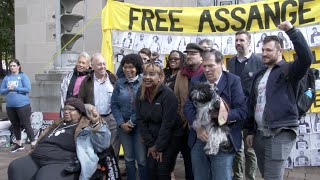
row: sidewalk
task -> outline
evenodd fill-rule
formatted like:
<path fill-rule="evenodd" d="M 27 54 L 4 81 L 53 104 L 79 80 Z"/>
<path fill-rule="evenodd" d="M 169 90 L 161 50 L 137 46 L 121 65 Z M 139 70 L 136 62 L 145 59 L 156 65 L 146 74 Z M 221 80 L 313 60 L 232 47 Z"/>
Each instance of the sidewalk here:
<path fill-rule="evenodd" d="M 320 167 L 298 167 L 300 168 L 287 169 L 285 172 L 284 179 L 289 180 L 320 180 Z M 11 153 L 9 152 L 9 148 L 0 148 L 0 180 L 7 180 L 7 168 L 10 162 L 15 159 L 22 156 L 26 155 L 30 148 L 30 145 L 27 144 L 24 150 L 20 151 L 18 151 L 15 153 Z M 175 169 L 175 172 L 176 180 L 183 180 L 185 179 L 184 174 L 184 167 L 183 160 L 179 158 L 178 158 Z M 123 158 L 121 159 L 120 160 L 120 169 L 123 170 L 125 165 L 124 166 L 124 162 Z M 0 111 L 0 119 L 6 117 L 6 114 Z M 256 180 L 262 180 L 261 175 L 258 173 L 256 177 Z"/>
<path fill-rule="evenodd" d="M 288 169 L 285 173 L 284 179 L 289 180 L 320 180 L 320 167 L 299 167 L 301 168 Z M 0 149 L 0 180 L 7 180 L 7 168 L 10 162 L 15 159 L 19 157 L 23 156 L 29 151 L 30 147 L 30 145 L 24 145 L 26 146 L 24 150 L 18 151 L 15 153 L 11 153 L 9 152 L 9 148 L 4 148 Z M 184 167 L 183 160 L 178 158 L 175 170 L 176 180 L 184 180 Z M 123 170 L 124 168 L 124 162 L 123 157 L 120 161 L 120 169 Z M 260 174 L 258 174 L 256 180 L 262 180 Z"/>

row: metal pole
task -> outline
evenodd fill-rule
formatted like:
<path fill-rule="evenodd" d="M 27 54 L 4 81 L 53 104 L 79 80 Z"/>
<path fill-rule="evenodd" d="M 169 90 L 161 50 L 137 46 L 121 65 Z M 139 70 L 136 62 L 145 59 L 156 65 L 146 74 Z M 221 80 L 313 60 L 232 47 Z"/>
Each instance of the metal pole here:
<path fill-rule="evenodd" d="M 83 6 L 84 10 L 83 8 L 84 14 L 83 23 L 82 28 L 84 28 L 85 27 L 87 15 L 87 0 L 84 0 L 84 8 Z M 86 43 L 85 41 L 86 37 L 85 36 L 86 32 L 85 34 L 85 29 L 84 29 L 82 35 L 83 33 L 83 47 L 82 51 L 85 52 L 86 51 L 85 49 L 85 45 Z"/>
<path fill-rule="evenodd" d="M 56 38 L 55 36 L 56 42 L 56 62 L 54 64 L 54 69 L 60 69 L 62 67 L 61 52 L 61 25 L 60 21 L 61 13 L 61 9 L 60 0 L 56 0 L 56 9 L 55 14 L 56 32 Z"/>

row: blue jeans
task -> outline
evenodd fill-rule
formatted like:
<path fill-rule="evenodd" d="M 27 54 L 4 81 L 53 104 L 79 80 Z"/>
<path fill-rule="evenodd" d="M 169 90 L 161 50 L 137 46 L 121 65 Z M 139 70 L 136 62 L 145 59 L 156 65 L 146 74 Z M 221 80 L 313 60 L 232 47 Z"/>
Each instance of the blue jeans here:
<path fill-rule="evenodd" d="M 136 126 L 130 133 L 125 133 L 121 128 L 119 129 L 118 130 L 121 142 L 123 147 L 124 153 L 125 162 L 127 174 L 127 180 L 134 180 L 136 179 L 135 170 L 136 170 L 135 165 L 135 161 L 137 161 L 138 165 L 139 174 L 140 180 L 147 180 L 146 157 L 146 148 L 143 144 L 142 145 L 139 131 Z"/>
<path fill-rule="evenodd" d="M 219 151 L 217 155 L 206 155 L 203 149 L 204 149 L 205 143 L 198 139 L 194 145 L 191 150 L 192 168 L 193 170 L 194 180 L 232 180 L 232 167 L 234 155 L 235 154 L 234 152 L 228 153 L 230 152 L 223 152 Z"/>

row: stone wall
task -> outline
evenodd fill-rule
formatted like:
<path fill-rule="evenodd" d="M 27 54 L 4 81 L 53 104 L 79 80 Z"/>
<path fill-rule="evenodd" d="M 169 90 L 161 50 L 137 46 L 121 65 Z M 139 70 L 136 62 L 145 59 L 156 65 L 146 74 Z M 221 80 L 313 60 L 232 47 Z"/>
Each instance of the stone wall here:
<path fill-rule="evenodd" d="M 54 35 L 55 31 L 55 21 L 52 17 L 55 13 L 56 0 L 15 0 L 15 24 L 16 58 L 20 60 L 22 65 L 22 70 L 27 73 L 31 81 L 35 82 L 35 74 L 43 73 L 45 70 L 49 70 L 53 68 L 53 56 L 56 51 Z M 99 15 L 92 23 L 92 24 L 85 29 L 85 42 L 81 39 L 76 42 L 73 49 L 78 52 L 83 52 L 83 42 L 85 45 L 85 50 L 90 54 L 101 51 L 101 18 Z M 96 14 L 100 12 L 106 0 L 87 0 L 87 17 L 86 22 L 89 22 Z M 75 13 L 83 14 L 84 1 L 77 3 L 74 9 Z M 77 26 L 75 30 L 78 31 L 82 28 L 82 21 Z"/>

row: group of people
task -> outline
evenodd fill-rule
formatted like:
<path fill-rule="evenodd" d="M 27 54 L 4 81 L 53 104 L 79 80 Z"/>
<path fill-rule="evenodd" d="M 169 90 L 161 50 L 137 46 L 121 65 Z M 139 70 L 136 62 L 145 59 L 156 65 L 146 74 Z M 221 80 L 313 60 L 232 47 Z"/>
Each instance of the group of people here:
<path fill-rule="evenodd" d="M 262 55 L 254 54 L 251 49 L 251 35 L 246 31 L 240 31 L 235 34 L 235 47 L 237 54 L 224 65 L 222 53 L 214 49 L 210 40 L 187 44 L 185 51 L 174 50 L 170 52 L 164 69 L 157 63 L 150 60 L 151 52 L 146 48 L 141 49 L 138 54 L 129 54 L 124 56 L 116 76 L 106 69 L 106 62 L 101 54 L 94 54 L 90 57 L 87 53 L 80 54 L 74 70 L 65 77 L 61 85 L 61 120 L 48 128 L 41 136 L 29 155 L 15 160 L 10 165 L 8 171 L 9 179 L 71 179 L 79 175 L 84 180 L 94 173 L 94 166 L 97 162 L 97 154 L 111 145 L 118 156 L 120 144 L 123 146 L 126 170 L 128 180 L 136 180 L 136 172 L 140 180 L 169 180 L 174 178 L 174 167 L 178 152 L 182 154 L 185 167 L 185 176 L 186 180 L 255 179 L 257 165 L 263 178 L 268 180 L 283 179 L 284 165 L 295 142 L 298 131 L 298 112 L 294 97 L 288 86 L 295 88 L 310 66 L 313 56 L 301 32 L 288 21 L 284 21 L 278 27 L 290 37 L 297 54 L 297 59 L 288 63 L 282 58 L 283 42 L 276 36 L 266 36 L 262 43 Z M 214 126 L 228 128 L 226 145 L 219 146 L 217 154 L 209 154 L 205 152 L 206 143 L 212 138 L 204 125 L 199 127 L 195 125 L 199 108 L 191 99 L 189 91 L 199 83 L 209 84 L 228 108 L 225 121 Z M 17 75 L 22 76 L 12 65 L 21 66 L 13 61 L 9 69 L 13 72 L 5 78 L 1 87 L 1 93 L 11 96 L 26 95 L 31 88 L 23 89 L 18 87 L 26 85 Z M 64 171 L 77 158 L 81 165 L 81 174 L 69 174 Z M 28 123 L 20 118 L 20 123 L 14 124 L 18 149 L 23 146 L 19 141 L 19 127 Z M 20 109 L 25 106 L 30 107 L 30 103 L 14 106 L 14 109 Z M 286 65 L 290 71 L 285 78 L 283 71 Z M 13 108 L 7 100 L 7 109 Z M 13 114 L 10 120 L 15 123 Z M 33 142 L 33 135 L 28 138 Z M 11 85 L 13 80 L 18 83 Z"/>

